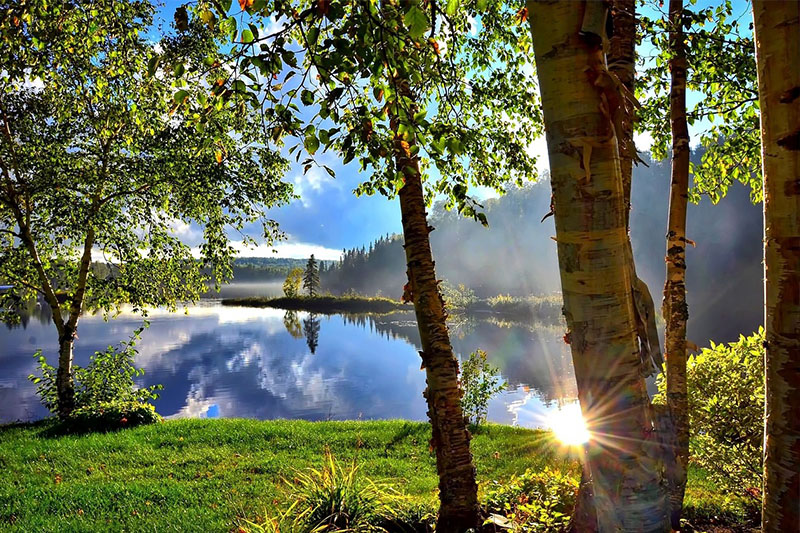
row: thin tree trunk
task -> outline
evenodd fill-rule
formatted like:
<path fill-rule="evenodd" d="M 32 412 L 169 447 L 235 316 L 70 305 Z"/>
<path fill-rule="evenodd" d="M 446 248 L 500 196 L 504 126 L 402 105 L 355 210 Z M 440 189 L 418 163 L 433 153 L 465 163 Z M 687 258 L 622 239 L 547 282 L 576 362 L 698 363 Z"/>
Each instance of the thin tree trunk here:
<path fill-rule="evenodd" d="M 686 218 L 687 212 L 690 156 L 689 137 L 686 113 L 686 94 L 687 66 L 683 26 L 683 0 L 670 0 L 669 7 L 670 34 L 669 40 L 672 57 L 670 61 L 671 82 L 670 97 L 670 118 L 672 137 L 672 161 L 666 249 L 666 279 L 664 288 L 665 350 L 667 365 L 667 403 L 675 430 L 675 441 L 677 445 L 668 461 L 668 474 L 670 509 L 670 519 L 673 529 L 679 530 L 682 505 L 686 484 L 689 453 L 689 425 L 686 368 L 687 362 L 686 332 L 688 317 L 688 306 L 686 300 Z"/>
<path fill-rule="evenodd" d="M 422 347 L 420 354 L 427 379 L 426 397 L 432 429 L 432 444 L 436 454 L 437 471 L 439 476 L 440 506 L 436 530 L 445 533 L 460 533 L 478 526 L 479 505 L 477 499 L 476 473 L 470 450 L 470 436 L 462 410 L 458 363 L 452 348 L 446 323 L 446 315 L 436 276 L 429 235 L 433 228 L 428 225 L 418 157 L 410 153 L 414 142 L 395 135 L 394 156 L 397 170 L 404 173 L 405 181 L 399 192 L 407 264 L 408 288 L 414 306 Z M 407 85 L 403 80 L 395 80 L 401 92 L 410 95 Z M 392 131 L 398 132 L 399 121 L 395 115 L 391 121 Z"/>
<path fill-rule="evenodd" d="M 58 398 L 58 413 L 59 417 L 64 418 L 68 417 L 74 409 L 75 405 L 74 401 L 75 399 L 74 383 L 72 374 L 74 335 L 67 327 L 63 335 L 59 335 L 59 349 L 58 364 L 56 378 L 56 387 Z"/>
<path fill-rule="evenodd" d="M 592 436 L 587 448 L 588 465 L 592 478 L 598 530 L 604 532 L 630 531 L 643 532 L 668 532 L 666 504 L 654 451 L 654 437 L 648 397 L 641 375 L 641 362 L 633 293 L 634 273 L 626 250 L 628 239 L 625 202 L 613 116 L 623 95 L 617 80 L 608 72 L 600 43 L 587 38 L 585 23 L 595 21 L 595 36 L 603 35 L 603 17 L 596 12 L 604 6 L 601 2 L 555 1 L 528 1 L 528 16 L 533 34 L 535 55 L 547 137 L 564 308 L 582 411 Z"/>
<path fill-rule="evenodd" d="M 636 0 L 613 0 L 613 26 L 614 32 L 609 42 L 608 59 L 608 68 L 619 80 L 632 96 L 634 92 L 635 67 L 636 15 Z M 626 119 L 622 121 L 622 133 L 618 140 L 620 144 L 619 152 L 625 210 L 626 227 L 628 227 L 631 204 L 631 194 L 632 174 L 635 152 L 633 141 L 633 109 L 629 109 Z"/>
<path fill-rule="evenodd" d="M 800 531 L 800 417 L 797 410 L 800 405 L 800 3 L 793 1 L 782 2 L 754 0 L 755 39 L 760 101 L 764 188 L 765 270 L 765 317 L 766 343 L 764 477 L 762 528 L 765 533 L 792 532 Z"/>

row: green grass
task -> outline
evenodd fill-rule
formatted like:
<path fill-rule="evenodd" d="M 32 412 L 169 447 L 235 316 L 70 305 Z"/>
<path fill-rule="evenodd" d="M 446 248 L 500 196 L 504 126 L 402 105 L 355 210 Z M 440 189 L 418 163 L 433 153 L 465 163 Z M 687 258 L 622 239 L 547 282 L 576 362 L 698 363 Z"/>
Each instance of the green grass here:
<path fill-rule="evenodd" d="M 396 489 L 410 496 L 413 503 L 435 505 L 437 481 L 433 457 L 428 448 L 430 433 L 428 424 L 402 421 L 350 422 L 258 421 L 249 420 L 179 420 L 115 432 L 65 436 L 55 432 L 53 422 L 0 427 L 0 531 L 40 532 L 55 531 L 183 531 L 224 532 L 234 530 L 239 518 L 257 521 L 276 512 L 276 504 L 283 504 L 283 478 L 291 479 L 297 471 L 310 466 L 321 467 L 326 445 L 339 461 L 349 461 L 357 454 L 361 472 L 374 480 L 390 481 Z M 472 442 L 480 482 L 505 479 L 528 468 L 539 470 L 549 466 L 578 473 L 576 464 L 553 443 L 548 433 L 504 426 L 491 425 L 479 432 Z M 693 472 L 687 502 L 709 516 L 722 515 L 714 487 Z M 733 501 L 730 519 L 744 515 Z"/>
<path fill-rule="evenodd" d="M 338 296 L 325 295 L 313 297 L 305 296 L 269 298 L 263 297 L 255 297 L 223 299 L 221 303 L 228 306 L 263 307 L 269 307 L 290 310 L 301 310 L 324 314 L 347 313 L 387 313 L 404 310 L 409 311 L 414 310 L 411 305 L 387 298 L 382 297 Z"/>

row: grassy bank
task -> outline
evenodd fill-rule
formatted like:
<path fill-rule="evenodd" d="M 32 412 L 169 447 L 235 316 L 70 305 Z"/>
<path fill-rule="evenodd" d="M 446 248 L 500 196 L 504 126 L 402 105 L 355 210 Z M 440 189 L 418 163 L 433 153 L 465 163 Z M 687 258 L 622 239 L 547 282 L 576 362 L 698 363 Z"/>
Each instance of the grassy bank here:
<path fill-rule="evenodd" d="M 410 311 L 414 309 L 411 305 L 387 298 L 379 297 L 345 296 L 307 296 L 268 298 L 262 297 L 235 298 L 223 299 L 221 303 L 228 306 L 267 307 L 289 310 L 304 311 L 323 314 L 348 313 L 389 313 L 395 311 Z"/>
<path fill-rule="evenodd" d="M 433 458 L 427 447 L 430 436 L 428 424 L 400 421 L 360 422 L 331 422 L 224 420 L 181 420 L 105 434 L 61 435 L 54 431 L 52 423 L 0 427 L 0 531 L 184 531 L 223 532 L 235 530 L 242 517 L 252 520 L 273 515 L 283 499 L 284 478 L 291 479 L 297 470 L 312 466 L 320 468 L 326 445 L 341 462 L 357 458 L 362 472 L 374 480 L 387 480 L 410 497 L 410 503 L 435 506 L 437 478 Z M 577 465 L 552 440 L 549 433 L 494 425 L 480 431 L 472 442 L 480 483 L 505 479 L 528 468 L 540 471 L 548 466 L 577 474 Z M 691 518 L 704 524 L 714 519 L 728 523 L 744 520 L 743 502 L 718 495 L 699 472 L 691 472 L 687 501 Z"/>

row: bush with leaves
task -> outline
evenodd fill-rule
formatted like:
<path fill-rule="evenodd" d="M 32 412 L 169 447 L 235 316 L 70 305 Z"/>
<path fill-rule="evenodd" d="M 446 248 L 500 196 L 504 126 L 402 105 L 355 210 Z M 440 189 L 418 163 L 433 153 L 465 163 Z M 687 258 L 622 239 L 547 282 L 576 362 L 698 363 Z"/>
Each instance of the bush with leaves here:
<path fill-rule="evenodd" d="M 533 472 L 529 470 L 519 476 L 514 476 L 502 482 L 493 481 L 487 486 L 485 508 L 487 517 L 486 524 L 493 524 L 503 529 L 521 532 L 558 532 L 567 531 L 576 496 L 578 485 L 576 477 L 558 470 L 545 469 L 541 472 Z"/>
<path fill-rule="evenodd" d="M 440 284 L 440 290 L 448 310 L 453 311 L 453 310 L 464 311 L 477 303 L 478 299 L 473 290 L 463 284 L 459 284 L 456 286 L 445 281 Z"/>
<path fill-rule="evenodd" d="M 732 494 L 747 495 L 759 499 L 762 482 L 762 455 L 764 400 L 764 331 L 761 327 L 758 332 L 748 337 L 740 336 L 738 341 L 727 344 L 714 344 L 688 359 L 687 379 L 691 435 L 690 446 L 691 460 L 701 466 L 722 489 Z M 654 400 L 659 403 L 666 403 L 666 381 L 662 373 L 657 380 L 659 392 Z"/>
<path fill-rule="evenodd" d="M 110 401 L 77 408 L 72 412 L 68 420 L 69 429 L 73 431 L 107 431 L 132 427 L 159 422 L 163 420 L 152 404 L 134 401 Z"/>
<path fill-rule="evenodd" d="M 135 382 L 135 378 L 142 376 L 145 370 L 134 366 L 134 359 L 137 353 L 136 344 L 145 326 L 134 331 L 129 340 L 95 353 L 86 367 L 74 366 L 73 375 L 75 386 L 75 417 L 83 424 L 88 424 L 88 419 L 95 415 L 98 425 L 112 413 L 118 413 L 117 421 L 127 418 L 126 422 L 114 423 L 120 426 L 135 425 L 135 421 L 147 422 L 156 420 L 149 412 L 154 411 L 149 402 L 158 398 L 157 391 L 162 389 L 161 384 L 139 389 Z M 54 413 L 58 413 L 58 396 L 56 388 L 56 368 L 48 364 L 46 359 L 39 350 L 36 355 L 41 376 L 30 374 L 29 379 L 37 385 L 37 391 L 44 406 Z"/>
<path fill-rule="evenodd" d="M 464 393 L 461 402 L 464 415 L 472 424 L 479 425 L 485 422 L 488 414 L 488 403 L 493 397 L 507 388 L 507 383 L 501 378 L 498 368 L 490 366 L 487 360 L 487 353 L 481 349 L 471 353 L 468 359 L 461 364 L 461 386 Z"/>

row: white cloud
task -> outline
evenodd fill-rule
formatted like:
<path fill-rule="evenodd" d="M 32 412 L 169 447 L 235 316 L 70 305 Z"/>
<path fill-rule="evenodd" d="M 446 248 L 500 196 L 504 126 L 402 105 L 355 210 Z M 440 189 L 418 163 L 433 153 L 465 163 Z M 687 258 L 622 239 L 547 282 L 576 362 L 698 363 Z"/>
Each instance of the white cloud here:
<path fill-rule="evenodd" d="M 641 133 L 634 133 L 634 143 L 638 151 L 642 152 L 649 151 L 654 142 L 654 140 L 650 132 L 645 131 Z"/>
<path fill-rule="evenodd" d="M 232 241 L 231 244 L 236 251 L 236 255 L 242 257 L 266 257 L 306 259 L 313 253 L 315 258 L 323 260 L 339 260 L 341 255 L 341 250 L 329 248 L 317 244 L 302 242 L 282 242 L 269 246 L 264 244 L 260 244 L 255 246 L 247 245 L 242 241 Z M 200 257 L 200 249 L 196 247 L 192 249 L 192 254 L 196 257 Z"/>
<path fill-rule="evenodd" d="M 307 208 L 311 206 L 311 201 L 309 197 L 309 192 L 320 192 L 323 188 L 324 181 L 328 181 L 319 168 L 313 167 L 306 172 L 295 175 L 292 180 L 294 191 L 300 198 L 301 203 Z"/>

